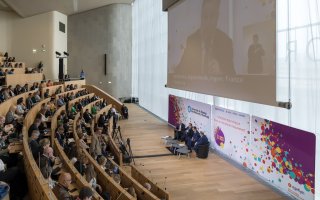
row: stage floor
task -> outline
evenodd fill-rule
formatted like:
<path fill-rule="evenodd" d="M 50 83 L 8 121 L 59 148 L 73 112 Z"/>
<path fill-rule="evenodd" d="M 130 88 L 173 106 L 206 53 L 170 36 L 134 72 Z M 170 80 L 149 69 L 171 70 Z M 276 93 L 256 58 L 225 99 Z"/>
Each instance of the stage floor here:
<path fill-rule="evenodd" d="M 169 192 L 171 200 L 273 200 L 288 199 L 249 175 L 244 171 L 234 166 L 230 163 L 221 158 L 216 153 L 209 153 L 208 159 L 200 159 L 196 158 L 194 152 L 190 158 L 183 157 L 179 159 L 175 156 L 170 155 L 165 156 L 138 158 L 135 159 L 136 166 L 153 181 Z M 134 156 L 146 156 L 153 155 L 168 154 L 169 152 L 165 147 L 160 138 L 167 135 L 173 135 L 173 128 L 153 115 L 138 106 L 134 104 L 126 104 L 129 110 L 129 120 L 120 120 L 121 131 L 124 138 L 130 138 L 132 150 Z"/>

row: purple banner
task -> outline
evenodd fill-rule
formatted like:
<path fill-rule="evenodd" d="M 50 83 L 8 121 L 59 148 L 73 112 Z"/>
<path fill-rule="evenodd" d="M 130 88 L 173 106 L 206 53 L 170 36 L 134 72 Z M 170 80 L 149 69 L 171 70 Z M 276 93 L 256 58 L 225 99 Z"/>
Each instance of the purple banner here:
<path fill-rule="evenodd" d="M 180 121 L 186 125 L 187 127 L 188 123 L 191 123 L 197 127 L 199 131 L 204 131 L 207 136 L 208 134 L 208 139 L 210 139 L 209 135 L 211 131 L 211 105 L 191 100 L 179 97 L 173 95 L 169 95 L 169 106 L 168 119 L 168 123 L 174 126 L 176 126 L 179 122 Z"/>
<path fill-rule="evenodd" d="M 315 161 L 316 139 L 314 134 L 306 131 L 300 130 L 253 116 L 252 121 L 251 151 L 252 153 L 252 170 L 262 176 L 285 192 L 298 199 L 314 199 L 315 177 Z"/>

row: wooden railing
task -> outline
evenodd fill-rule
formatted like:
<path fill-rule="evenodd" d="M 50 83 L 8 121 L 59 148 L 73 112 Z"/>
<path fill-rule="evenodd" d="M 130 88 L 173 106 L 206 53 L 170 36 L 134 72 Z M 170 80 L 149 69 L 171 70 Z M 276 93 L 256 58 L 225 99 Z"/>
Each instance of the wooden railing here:
<path fill-rule="evenodd" d="M 65 91 L 64 86 L 65 85 L 60 84 L 62 85 L 55 85 L 47 87 L 42 88 L 41 95 L 42 93 L 42 98 L 44 98 L 44 92 L 45 94 L 46 90 L 49 90 L 49 96 L 53 95 L 53 93 L 54 95 L 56 91 L 60 86 L 61 88 L 61 93 L 64 92 Z M 58 94 L 56 95 L 60 95 L 60 93 Z"/>
<path fill-rule="evenodd" d="M 39 82 L 43 80 L 43 74 L 41 73 L 36 73 L 32 74 L 18 74 L 6 75 L 6 85 L 16 85 L 18 84 L 23 85 L 27 82 Z"/>
<path fill-rule="evenodd" d="M 162 199 L 169 200 L 169 193 L 165 190 L 164 190 L 156 184 L 154 183 L 137 169 L 134 165 L 131 165 L 131 176 L 137 181 L 141 184 L 149 183 L 151 186 L 151 192 L 159 198 Z"/>
<path fill-rule="evenodd" d="M 83 87 L 81 86 L 84 86 L 86 84 L 86 80 L 76 80 L 74 81 L 68 81 L 64 82 L 64 86 L 66 87 L 68 85 L 72 85 L 70 84 L 77 85 L 78 90 L 79 89 Z"/>
<path fill-rule="evenodd" d="M 107 100 L 108 104 L 112 104 L 116 109 L 119 113 L 121 110 L 121 106 L 122 108 L 123 103 L 122 103 L 118 100 L 110 95 L 99 88 L 95 86 L 91 85 L 84 85 L 83 87 L 87 89 L 90 93 L 94 93 L 98 96 L 102 98 Z"/>
<path fill-rule="evenodd" d="M 24 93 L 21 94 L 13 97 L 7 100 L 0 104 L 0 115 L 5 116 L 12 105 L 17 105 L 17 100 L 22 97 L 23 98 L 23 102 L 25 102 L 27 97 L 28 97 L 29 92 L 30 93 L 34 93 L 36 91 L 35 90 L 31 91 Z"/>
<path fill-rule="evenodd" d="M 113 133 L 112 134 L 113 130 L 113 118 L 112 116 L 109 120 L 109 125 L 108 123 L 109 128 L 108 129 L 108 133 L 110 140 L 110 149 L 112 153 L 114 156 L 115 160 L 118 164 L 118 165 L 122 167 L 123 165 L 123 155 L 120 149 L 119 150 L 119 146 L 116 143 L 112 137 Z"/>

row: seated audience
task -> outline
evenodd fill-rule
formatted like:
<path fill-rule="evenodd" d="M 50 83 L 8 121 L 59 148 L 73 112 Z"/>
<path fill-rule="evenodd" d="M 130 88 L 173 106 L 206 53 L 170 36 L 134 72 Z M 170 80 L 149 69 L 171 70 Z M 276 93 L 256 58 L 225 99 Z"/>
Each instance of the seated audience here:
<path fill-rule="evenodd" d="M 91 122 L 93 118 L 92 114 L 90 112 L 89 114 L 89 109 L 86 109 L 84 114 L 83 112 L 83 117 L 86 123 L 91 123 Z"/>
<path fill-rule="evenodd" d="M 100 185 L 96 183 L 98 182 L 97 181 L 96 177 L 97 177 L 96 173 L 94 169 L 94 166 L 92 164 L 88 164 L 85 173 L 86 179 L 90 186 L 99 193 L 102 193 L 102 189 Z"/>
<path fill-rule="evenodd" d="M 62 172 L 59 177 L 58 182 L 53 189 L 53 191 L 58 200 L 74 200 L 74 197 L 69 193 L 68 189 L 70 185 L 72 182 L 72 178 L 70 173 Z"/>
<path fill-rule="evenodd" d="M 79 200 L 91 200 L 93 195 L 93 192 L 90 187 L 85 187 L 81 189 L 79 193 Z"/>
<path fill-rule="evenodd" d="M 29 145 L 33 156 L 35 160 L 38 160 L 40 152 L 41 152 L 41 149 L 39 144 L 37 140 L 38 140 L 40 133 L 38 130 L 33 130 L 30 138 L 29 139 Z"/>

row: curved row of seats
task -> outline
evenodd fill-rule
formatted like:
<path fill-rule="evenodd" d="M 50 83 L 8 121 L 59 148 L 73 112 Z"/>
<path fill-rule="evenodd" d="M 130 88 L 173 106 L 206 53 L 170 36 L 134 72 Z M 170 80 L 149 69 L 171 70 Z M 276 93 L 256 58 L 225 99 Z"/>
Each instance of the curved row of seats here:
<path fill-rule="evenodd" d="M 40 200 L 52 200 L 57 199 L 50 188 L 49 185 L 48 181 L 44 178 L 36 162 L 33 157 L 32 153 L 29 147 L 29 143 L 28 130 L 31 125 L 35 119 L 35 118 L 37 114 L 40 110 L 43 103 L 45 103 L 49 102 L 51 98 L 46 98 L 48 99 L 44 99 L 37 104 L 30 110 L 29 111 L 25 117 L 23 125 L 22 133 L 23 135 L 23 158 L 28 182 L 29 194 L 31 198 L 31 199 Z M 82 182 L 78 182 L 79 186 Z"/>
<path fill-rule="evenodd" d="M 29 188 L 29 192 L 31 199 L 56 199 L 56 198 L 49 186 L 48 182 L 42 175 L 33 157 L 29 147 L 28 138 L 28 130 L 41 108 L 41 104 L 49 102 L 51 98 L 47 98 L 35 105 L 27 114 L 24 120 L 23 129 L 23 149 L 24 161 Z M 124 187 L 129 187 L 133 186 L 137 193 L 139 199 L 158 199 L 161 197 L 154 192 L 147 190 L 141 185 L 146 182 L 152 183 L 145 177 L 143 180 L 141 174 L 135 177 L 141 177 L 136 180 L 125 172 L 121 167 L 122 165 L 122 154 L 118 147 L 111 137 L 111 148 L 116 160 L 119 165 L 120 176 Z M 66 170 L 71 173 L 72 177 L 76 181 L 74 186 L 78 189 L 84 186 L 88 186 L 87 182 L 75 168 L 64 152 L 58 141 L 54 137 L 55 129 L 57 125 L 57 118 L 62 111 L 67 108 L 64 106 L 58 109 L 52 118 L 51 125 L 52 141 L 52 145 L 56 153 L 64 164 Z M 97 177 L 98 181 L 104 189 L 109 192 L 112 199 L 134 199 L 129 193 L 112 179 L 106 172 L 101 169 L 96 160 L 93 159 L 87 151 L 82 152 L 88 157 L 89 161 L 93 165 L 98 176 Z M 58 95 L 64 95 L 72 92 L 76 92 L 85 89 L 93 93 L 85 96 L 87 97 L 91 97 L 96 94 L 101 98 L 107 99 L 110 104 L 106 107 L 100 110 L 95 117 L 95 123 L 98 119 L 98 117 L 101 113 L 106 112 L 111 108 L 111 104 L 119 111 L 122 105 L 121 103 L 95 86 L 87 85 L 82 85 L 83 81 L 75 82 L 83 87 L 76 90 L 61 93 Z M 31 91 L 16 96 L 1 104 L 0 114 L 5 115 L 11 105 L 15 105 L 17 100 L 22 97 L 25 100 L 27 96 Z M 72 125 L 73 131 L 73 135 L 76 141 L 78 140 L 76 132 L 76 122 L 80 115 L 78 112 Z M 68 102 L 71 104 L 85 97 L 83 96 Z M 102 199 L 102 197 L 97 193 L 95 193 L 93 199 Z M 112 120 L 110 120 L 109 129 L 109 136 L 111 136 L 112 124 Z M 82 108 L 84 110 L 91 107 L 96 101 Z M 66 87 L 67 84 L 71 84 L 71 82 L 67 82 L 61 86 Z M 49 87 L 50 90 L 56 90 L 55 87 Z M 139 174 L 138 170 L 135 170 L 135 174 Z M 115 162 L 111 161 L 114 165 L 118 165 Z M 164 198 L 169 200 L 169 195 Z M 157 188 L 155 184 L 153 188 Z"/>

